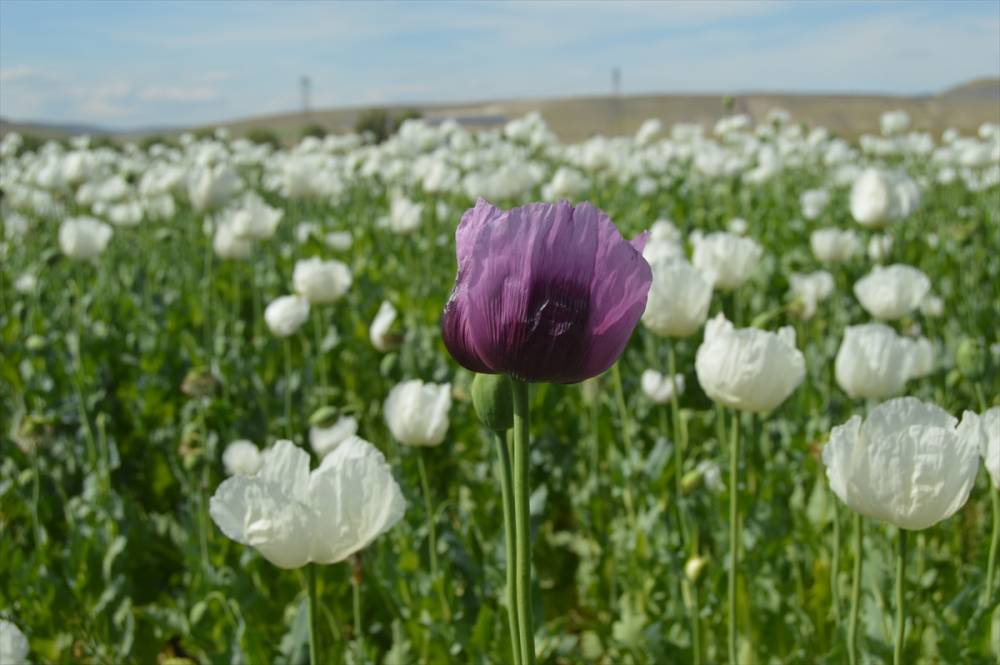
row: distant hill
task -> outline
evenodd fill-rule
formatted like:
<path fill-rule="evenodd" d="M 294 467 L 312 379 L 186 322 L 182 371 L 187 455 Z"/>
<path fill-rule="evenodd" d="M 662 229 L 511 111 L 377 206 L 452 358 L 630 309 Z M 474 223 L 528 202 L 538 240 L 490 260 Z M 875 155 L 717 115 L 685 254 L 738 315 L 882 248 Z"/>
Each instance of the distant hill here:
<path fill-rule="evenodd" d="M 939 97 L 958 98 L 966 98 L 987 99 L 1000 101 L 1000 78 L 993 78 L 985 77 L 955 86 L 940 93 Z"/>
<path fill-rule="evenodd" d="M 680 122 L 698 122 L 708 126 L 727 114 L 726 100 L 732 98 L 734 112 L 747 113 L 759 121 L 775 107 L 786 109 L 795 121 L 824 126 L 851 139 L 863 133 L 879 131 L 879 115 L 885 111 L 901 109 L 909 113 L 916 129 L 939 133 L 950 126 L 965 132 L 973 132 L 984 122 L 1000 123 L 1000 78 L 982 78 L 955 86 L 935 95 L 914 97 L 862 94 L 798 94 L 775 92 L 750 92 L 739 94 L 658 94 L 488 101 L 453 104 L 387 105 L 389 111 L 418 110 L 431 122 L 452 118 L 472 129 L 496 127 L 531 111 L 539 111 L 554 131 L 565 141 L 578 141 L 597 134 L 625 134 L 634 132 L 645 119 L 658 118 L 667 126 Z M 228 127 L 236 137 L 258 127 L 274 131 L 284 142 L 297 140 L 305 126 L 318 124 L 330 132 L 346 132 L 352 130 L 359 115 L 370 107 L 352 107 L 254 117 L 223 122 L 211 127 Z M 154 134 L 176 134 L 184 128 L 154 128 L 116 132 L 98 127 L 22 123 L 0 119 L 0 134 L 10 131 L 32 134 L 44 138 L 60 138 L 80 133 L 129 139 L 135 139 Z"/>

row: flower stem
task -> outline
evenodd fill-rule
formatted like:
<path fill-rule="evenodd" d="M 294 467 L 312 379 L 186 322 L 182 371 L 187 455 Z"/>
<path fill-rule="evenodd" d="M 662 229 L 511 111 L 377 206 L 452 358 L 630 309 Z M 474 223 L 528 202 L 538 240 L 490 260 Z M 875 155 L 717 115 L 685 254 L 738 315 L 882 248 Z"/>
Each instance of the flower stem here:
<path fill-rule="evenodd" d="M 359 553 L 353 556 L 353 567 L 351 580 L 352 588 L 352 597 L 354 628 L 354 637 L 360 659 L 360 662 L 365 662 L 365 655 L 361 608 L 361 599 L 362 565 Z"/>
<path fill-rule="evenodd" d="M 291 385 L 292 365 L 291 343 L 289 338 L 283 340 L 285 372 L 284 393 L 284 419 L 286 438 L 291 439 L 293 438 L 292 430 L 291 415 L 292 389 Z"/>
<path fill-rule="evenodd" d="M 510 453 L 504 436 L 494 431 L 494 437 L 497 449 L 502 496 L 506 552 L 506 600 L 509 623 L 510 638 L 514 665 L 521 665 L 521 648 L 519 630 L 519 616 L 516 595 L 516 543 L 511 464 Z"/>
<path fill-rule="evenodd" d="M 615 362 L 612 371 L 615 387 L 616 402 L 619 415 L 624 445 L 624 454 L 626 461 L 626 469 L 631 462 L 632 448 L 631 425 L 625 402 L 619 362 Z M 623 498 L 630 528 L 635 532 L 636 520 L 634 505 L 630 487 L 631 483 L 627 476 L 623 488 Z"/>
<path fill-rule="evenodd" d="M 993 595 L 997 555 L 1000 548 L 1000 489 L 996 488 L 991 489 L 993 520 L 993 526 L 991 542 L 989 552 L 986 577 L 986 582 L 984 590 L 983 602 L 984 606 L 988 604 Z"/>
<path fill-rule="evenodd" d="M 737 665 L 737 627 L 736 623 L 737 607 L 737 573 L 740 531 L 738 527 L 738 472 L 739 450 L 739 416 L 735 413 L 732 423 L 730 454 L 729 485 L 730 495 L 729 518 L 730 562 L 728 580 L 728 647 L 729 661 L 731 665 Z"/>
<path fill-rule="evenodd" d="M 513 473 L 515 532 L 517 549 L 516 566 L 516 600 L 519 624 L 522 665 L 534 665 L 535 659 L 531 597 L 531 542 L 529 504 L 529 389 L 528 384 L 512 378 L 514 426 Z"/>
<path fill-rule="evenodd" d="M 681 418 L 678 395 L 678 383 L 676 379 L 676 362 L 674 346 L 672 343 L 669 347 L 669 370 L 672 389 L 671 394 L 671 414 L 674 442 L 675 488 L 677 505 L 683 543 L 688 543 L 689 537 L 686 517 L 683 507 L 682 479 L 683 475 L 683 452 L 686 447 L 686 437 L 682 436 Z"/>
<path fill-rule="evenodd" d="M 317 602 L 316 575 L 317 564 L 307 564 L 306 569 L 307 602 L 308 604 L 308 628 L 310 651 L 310 665 L 317 665 L 320 661 L 319 653 L 320 651 L 317 635 L 318 606 Z"/>
<path fill-rule="evenodd" d="M 903 665 L 903 651 L 905 632 L 905 566 L 907 550 L 907 530 L 899 529 L 896 565 L 896 582 L 895 586 L 896 608 L 895 643 L 893 663 L 897 665 Z"/>
<path fill-rule="evenodd" d="M 323 321 L 323 313 L 321 309 L 313 313 L 315 344 L 316 369 L 318 376 L 318 384 L 325 397 L 327 385 L 327 372 L 324 354 L 321 347 L 324 338 Z"/>
<path fill-rule="evenodd" d="M 442 584 L 442 580 L 439 573 L 437 555 L 435 515 L 433 509 L 429 485 L 422 452 L 418 450 L 418 468 L 428 524 L 428 540 L 429 556 L 432 580 L 432 585 L 437 589 L 442 609 L 442 617 L 446 622 L 451 620 L 450 608 Z"/>
<path fill-rule="evenodd" d="M 850 665 L 858 664 L 857 641 L 857 630 L 860 605 L 860 594 L 863 559 L 863 522 L 860 514 L 855 513 L 853 517 L 853 565 L 851 599 L 850 614 L 847 629 L 847 645 L 848 657 Z"/>
<path fill-rule="evenodd" d="M 839 584 L 840 551 L 841 545 L 840 512 L 836 497 L 833 497 L 833 536 L 830 585 L 831 587 L 831 601 L 834 607 L 834 615 L 838 629 L 842 624 L 841 606 Z"/>

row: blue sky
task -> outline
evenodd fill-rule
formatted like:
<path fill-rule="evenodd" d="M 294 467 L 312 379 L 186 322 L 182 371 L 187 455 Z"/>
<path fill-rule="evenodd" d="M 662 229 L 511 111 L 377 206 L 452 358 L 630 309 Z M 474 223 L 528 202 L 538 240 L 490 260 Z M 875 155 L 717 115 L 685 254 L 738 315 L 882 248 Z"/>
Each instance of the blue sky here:
<path fill-rule="evenodd" d="M 443 102 L 608 93 L 612 67 L 621 67 L 624 92 L 732 92 L 747 91 L 928 93 L 980 76 L 1000 76 L 1000 2 L 993 0 L 934 2 L 771 1 L 701 2 L 367 2 L 109 2 L 0 0 L 0 115 L 11 119 L 92 123 L 116 128 L 197 124 L 298 109 L 300 76 L 313 79 L 313 107 L 352 106 L 399 102 Z"/>

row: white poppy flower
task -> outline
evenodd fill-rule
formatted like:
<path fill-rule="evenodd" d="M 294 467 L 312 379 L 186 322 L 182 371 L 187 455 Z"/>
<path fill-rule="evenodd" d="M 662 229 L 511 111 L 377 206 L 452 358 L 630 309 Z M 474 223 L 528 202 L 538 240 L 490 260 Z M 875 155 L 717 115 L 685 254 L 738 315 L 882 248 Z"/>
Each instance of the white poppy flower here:
<path fill-rule="evenodd" d="M 828 271 L 820 271 L 806 274 L 798 273 L 792 273 L 790 277 L 790 291 L 794 299 L 802 305 L 801 315 L 803 319 L 811 319 L 815 314 L 818 303 L 824 301 L 832 295 L 835 284 L 833 277 Z"/>
<path fill-rule="evenodd" d="M 310 445 L 319 458 L 324 458 L 345 441 L 356 435 L 358 428 L 358 422 L 354 417 L 346 416 L 340 418 L 332 425 L 328 427 L 322 427 L 314 426 L 310 428 L 309 433 Z"/>
<path fill-rule="evenodd" d="M 721 313 L 706 325 L 704 341 L 697 351 L 695 366 L 699 382 L 709 397 L 719 403 L 741 411 L 760 412 L 770 411 L 784 402 L 805 377 L 804 355 L 795 347 L 795 333 L 793 328 L 785 327 L 774 333 L 752 328 L 736 329 Z"/>
<path fill-rule="evenodd" d="M 902 264 L 895 264 L 887 267 L 876 266 L 870 273 L 854 284 L 854 292 L 857 298 L 866 311 L 874 317 L 883 320 L 894 320 L 902 317 L 916 309 L 930 290 L 930 280 L 924 273 L 914 267 Z"/>
<path fill-rule="evenodd" d="M 686 337 L 694 334 L 704 323 L 707 317 L 713 291 L 711 280 L 681 257 L 659 259 L 651 263 L 652 281 L 642 319 L 645 326 L 658 335 L 674 337 Z"/>
<path fill-rule="evenodd" d="M 826 228 L 814 231 L 810 237 L 810 245 L 813 253 L 820 262 L 827 263 L 835 263 L 847 261 L 859 252 L 861 248 L 861 244 L 856 233 L 850 230 L 842 230 L 834 228 Z"/>
<path fill-rule="evenodd" d="M 399 340 L 397 335 L 392 334 L 391 329 L 397 317 L 397 310 L 389 301 L 383 301 L 380 306 L 371 324 L 369 334 L 370 340 L 373 346 L 380 352 L 387 352 L 397 347 Z"/>
<path fill-rule="evenodd" d="M 222 458 L 224 466 L 228 475 L 251 476 L 257 473 L 261 464 L 261 458 L 260 451 L 254 443 L 248 440 L 236 440 L 227 445 Z"/>
<path fill-rule="evenodd" d="M 59 241 L 60 247 L 64 254 L 72 259 L 85 260 L 96 258 L 104 251 L 113 234 L 112 227 L 105 223 L 90 217 L 67 218 L 61 225 L 59 232 Z"/>
<path fill-rule="evenodd" d="M 718 233 L 718 232 L 695 238 L 692 262 L 694 266 L 708 275 L 716 288 L 725 291 L 737 289 L 751 277 L 763 254 L 761 246 L 752 239 L 742 237 L 729 233 Z"/>
<path fill-rule="evenodd" d="M 414 380 L 399 383 L 391 389 L 384 406 L 385 419 L 394 437 L 403 444 L 419 446 L 438 446 L 443 441 L 449 425 L 448 417 L 451 404 L 451 384 L 441 385 Z"/>
<path fill-rule="evenodd" d="M 253 477 L 236 476 L 223 481 L 210 501 L 210 515 L 227 537 L 255 548 L 270 562 L 281 568 L 298 568 L 311 562 L 323 564 L 336 563 L 361 550 L 396 523 L 405 513 L 405 500 L 382 454 L 371 444 L 358 437 L 352 437 L 324 459 L 318 468 L 310 472 L 309 455 L 290 441 L 280 441 L 262 454 L 261 470 Z"/>
<path fill-rule="evenodd" d="M 352 276 L 348 266 L 337 260 L 322 261 L 319 257 L 296 261 L 293 273 L 293 281 L 295 290 L 312 304 L 328 304 L 336 301 L 346 294 L 352 283 Z"/>
<path fill-rule="evenodd" d="M 664 404 L 670 402 L 673 396 L 675 382 L 676 384 L 678 397 L 684 393 L 685 387 L 684 375 L 679 373 L 674 376 L 672 381 L 670 376 L 651 369 L 643 371 L 640 383 L 643 391 L 650 400 L 658 404 Z"/>
<path fill-rule="evenodd" d="M 994 488 L 1000 489 L 1000 407 L 994 407 L 981 414 L 984 437 L 981 453 Z"/>
<path fill-rule="evenodd" d="M 29 651 L 29 644 L 26 637 L 15 624 L 0 618 L 0 663 L 7 665 L 26 665 Z"/>
<path fill-rule="evenodd" d="M 848 326 L 835 360 L 835 379 L 839 386 L 851 397 L 883 399 L 897 394 L 911 375 L 912 351 L 907 340 L 897 335 L 893 329 L 883 324 L 874 323 L 856 326 Z"/>
<path fill-rule="evenodd" d="M 966 411 L 961 422 L 939 407 L 910 397 L 889 400 L 874 409 L 863 422 L 860 415 L 833 429 L 829 441 L 823 449 L 823 458 L 831 488 L 842 501 L 855 511 L 865 516 L 881 520 L 907 530 L 925 529 L 951 516 L 965 504 L 975 480 L 979 462 L 978 458 L 983 436 L 979 416 Z"/>
<path fill-rule="evenodd" d="M 308 299 L 297 295 L 280 297 L 269 303 L 264 312 L 265 321 L 270 331 L 277 337 L 287 337 L 293 334 L 301 327 L 308 317 L 310 308 Z"/>

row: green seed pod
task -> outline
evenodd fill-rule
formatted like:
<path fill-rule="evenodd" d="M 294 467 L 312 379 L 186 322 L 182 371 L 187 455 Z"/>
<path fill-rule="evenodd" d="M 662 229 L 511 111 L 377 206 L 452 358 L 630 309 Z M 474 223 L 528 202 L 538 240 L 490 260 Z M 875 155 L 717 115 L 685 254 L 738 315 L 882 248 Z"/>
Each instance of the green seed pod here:
<path fill-rule="evenodd" d="M 495 432 L 502 433 L 511 428 L 513 423 L 513 399 L 509 376 L 504 375 L 477 374 L 473 380 L 471 390 L 472 401 L 476 412 L 481 422 Z"/>
<path fill-rule="evenodd" d="M 329 406 L 323 406 L 318 409 L 310 416 L 309 421 L 311 426 L 324 428 L 332 426 L 338 420 L 338 411 L 335 407 Z"/>
<path fill-rule="evenodd" d="M 968 379 L 974 379 L 981 376 L 985 368 L 985 352 L 981 345 L 977 340 L 970 338 L 964 338 L 960 343 L 956 352 L 956 365 L 962 376 Z"/>

